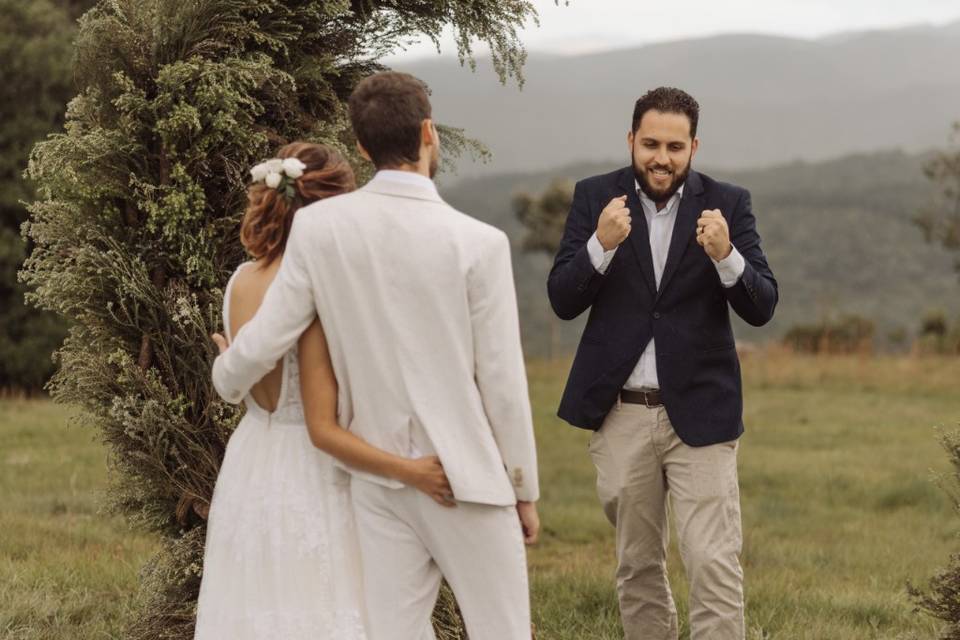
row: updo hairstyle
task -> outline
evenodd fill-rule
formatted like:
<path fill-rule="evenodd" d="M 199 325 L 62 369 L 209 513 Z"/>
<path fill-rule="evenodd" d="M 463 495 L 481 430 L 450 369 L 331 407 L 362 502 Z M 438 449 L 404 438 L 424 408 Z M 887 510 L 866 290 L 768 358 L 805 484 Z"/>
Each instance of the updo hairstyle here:
<path fill-rule="evenodd" d="M 291 181 L 294 188 L 294 198 L 289 198 L 279 191 L 261 182 L 252 183 L 248 188 L 248 204 L 242 223 L 240 234 L 241 242 L 250 256 L 267 266 L 284 253 L 294 216 L 299 208 L 321 199 L 352 191 L 356 186 L 354 173 L 349 163 L 335 150 L 325 145 L 302 142 L 294 142 L 281 147 L 276 157 L 282 159 L 295 157 L 306 165 L 302 176 Z"/>

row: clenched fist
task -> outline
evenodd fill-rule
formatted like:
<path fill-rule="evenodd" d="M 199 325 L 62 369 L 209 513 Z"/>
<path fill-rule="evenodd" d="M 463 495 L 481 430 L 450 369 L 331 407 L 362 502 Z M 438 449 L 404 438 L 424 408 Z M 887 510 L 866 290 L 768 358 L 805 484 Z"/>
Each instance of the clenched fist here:
<path fill-rule="evenodd" d="M 631 223 L 630 212 L 626 205 L 627 196 L 623 195 L 612 199 L 600 214 L 597 229 L 597 238 L 605 251 L 609 251 L 617 247 L 624 241 L 631 231 Z"/>
<path fill-rule="evenodd" d="M 703 247 L 708 256 L 717 263 L 729 256 L 732 250 L 732 245 L 729 238 L 729 231 L 727 223 L 719 209 L 704 210 L 697 222 L 697 233 L 696 238 L 699 245 Z"/>

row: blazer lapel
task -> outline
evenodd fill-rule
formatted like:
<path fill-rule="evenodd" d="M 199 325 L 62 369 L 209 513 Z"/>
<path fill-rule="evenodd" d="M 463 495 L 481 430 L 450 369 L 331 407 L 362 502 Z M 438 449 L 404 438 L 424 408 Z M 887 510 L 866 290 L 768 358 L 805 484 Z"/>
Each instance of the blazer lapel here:
<path fill-rule="evenodd" d="M 627 205 L 630 211 L 632 229 L 628 237 L 629 243 L 638 262 L 645 281 L 652 294 L 656 294 L 656 285 L 649 239 L 649 232 L 641 203 L 636 189 L 635 178 L 631 167 L 627 167 L 621 173 L 618 184 L 627 196 Z"/>
<path fill-rule="evenodd" d="M 697 221 L 702 213 L 704 204 L 702 180 L 697 172 L 691 171 L 685 183 L 683 196 L 678 211 L 671 239 L 666 262 L 657 297 L 661 295 L 668 285 L 670 280 L 676 271 L 695 231 Z"/>

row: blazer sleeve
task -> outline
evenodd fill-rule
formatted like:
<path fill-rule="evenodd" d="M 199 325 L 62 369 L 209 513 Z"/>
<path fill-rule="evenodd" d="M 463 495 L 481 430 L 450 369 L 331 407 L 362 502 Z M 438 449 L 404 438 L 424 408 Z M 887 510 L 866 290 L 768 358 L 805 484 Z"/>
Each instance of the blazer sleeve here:
<path fill-rule="evenodd" d="M 745 263 L 743 273 L 737 283 L 723 290 L 732 308 L 743 320 L 754 326 L 762 326 L 772 319 L 778 299 L 778 285 L 761 247 L 760 237 L 756 229 L 756 221 L 751 206 L 751 198 L 748 191 L 742 190 L 731 218 L 730 240 L 744 258 Z"/>
<path fill-rule="evenodd" d="M 294 221 L 280 269 L 269 287 L 261 305 L 253 318 L 241 328 L 226 351 L 215 359 L 212 373 L 214 387 L 221 398 L 230 403 L 240 403 L 252 386 L 277 365 L 277 361 L 293 346 L 312 321 L 316 314 L 314 298 L 306 265 L 306 254 L 302 228 L 298 230 L 298 216 Z"/>
<path fill-rule="evenodd" d="M 575 187 L 571 209 L 568 215 L 560 245 L 548 278 L 548 296 L 552 307 L 557 316 L 565 320 L 573 319 L 591 306 L 602 284 L 604 276 L 595 269 L 591 262 L 587 248 L 587 242 L 595 231 L 595 222 L 589 208 L 589 200 L 582 180 Z"/>
<path fill-rule="evenodd" d="M 520 336 L 518 309 L 512 272 L 509 240 L 504 233 L 498 231 L 480 253 L 468 276 L 468 296 L 474 345 L 475 379 L 486 415 L 517 499 L 523 501 L 536 501 L 539 497 L 537 462 L 532 416 Z"/>

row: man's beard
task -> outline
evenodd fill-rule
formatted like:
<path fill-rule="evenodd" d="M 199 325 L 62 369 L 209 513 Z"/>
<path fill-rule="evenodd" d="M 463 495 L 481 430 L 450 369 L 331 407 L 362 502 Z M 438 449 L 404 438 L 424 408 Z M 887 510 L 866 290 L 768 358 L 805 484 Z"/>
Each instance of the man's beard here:
<path fill-rule="evenodd" d="M 654 202 L 658 204 L 664 204 L 676 193 L 686 180 L 689 174 L 691 167 L 690 159 L 681 172 L 674 174 L 673 179 L 665 189 L 661 190 L 657 190 L 647 179 L 647 172 L 637 165 L 635 160 L 632 159 L 633 170 L 637 181 L 643 193 Z"/>

